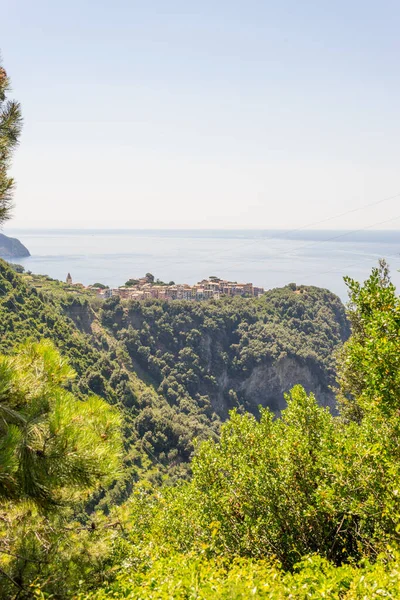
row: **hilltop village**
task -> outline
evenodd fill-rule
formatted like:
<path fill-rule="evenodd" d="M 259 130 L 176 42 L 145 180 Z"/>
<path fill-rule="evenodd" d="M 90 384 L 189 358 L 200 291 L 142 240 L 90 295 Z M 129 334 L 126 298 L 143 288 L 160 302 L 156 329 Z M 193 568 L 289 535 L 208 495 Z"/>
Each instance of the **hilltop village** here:
<path fill-rule="evenodd" d="M 193 300 L 200 301 L 210 299 L 217 299 L 223 296 L 231 296 L 256 297 L 264 294 L 264 288 L 255 286 L 251 283 L 241 283 L 224 280 L 214 276 L 208 278 L 201 281 L 194 285 L 184 284 L 177 284 L 172 281 L 167 284 L 159 280 L 156 280 L 152 274 L 148 273 L 143 278 L 127 280 L 126 285 L 111 289 L 100 284 L 95 284 L 86 288 L 94 292 L 100 297 L 105 299 L 114 296 L 118 296 L 124 299 L 143 300 L 154 298 L 165 300 Z M 70 285 L 74 285 L 70 274 L 68 273 L 66 283 Z M 74 284 L 83 287 L 82 284 Z"/>

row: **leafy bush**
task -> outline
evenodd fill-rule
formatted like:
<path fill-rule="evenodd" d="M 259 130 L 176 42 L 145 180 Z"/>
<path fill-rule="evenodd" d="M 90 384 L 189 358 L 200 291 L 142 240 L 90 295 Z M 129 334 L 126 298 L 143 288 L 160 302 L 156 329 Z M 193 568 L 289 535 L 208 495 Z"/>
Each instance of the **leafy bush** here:
<path fill-rule="evenodd" d="M 194 459 L 192 480 L 170 489 L 135 491 L 129 502 L 131 551 L 126 554 L 126 563 L 114 582 L 94 594 L 95 598 L 111 597 L 150 598 L 330 598 L 398 598 L 400 586 L 399 538 L 400 524 L 400 439 L 398 359 L 400 355 L 400 301 L 388 279 L 385 265 L 381 265 L 362 286 L 348 280 L 351 296 L 350 313 L 355 331 L 340 356 L 341 415 L 334 417 L 299 386 L 293 389 L 280 419 L 275 419 L 269 410 L 262 410 L 260 422 L 250 415 L 241 415 L 234 411 L 222 427 L 220 440 L 201 443 Z"/>
<path fill-rule="evenodd" d="M 166 600 L 172 598 L 179 600 L 195 599 L 200 600 L 247 600 L 251 598 L 270 600 L 281 600 L 285 598 L 296 600 L 357 600 L 389 598 L 396 599 L 400 588 L 400 560 L 394 561 L 389 564 L 380 562 L 373 564 L 367 562 L 359 567 L 348 565 L 335 567 L 327 561 L 316 556 L 309 557 L 297 564 L 293 572 L 285 572 L 279 566 L 263 561 L 256 561 L 248 559 L 239 559 L 230 564 L 221 559 L 208 560 L 198 555 L 187 555 L 183 561 L 180 555 L 172 554 L 154 562 L 146 572 L 131 571 L 117 577 L 116 581 L 97 592 L 80 595 L 80 599 L 104 600 L 110 598 L 122 598 L 139 600 Z"/>

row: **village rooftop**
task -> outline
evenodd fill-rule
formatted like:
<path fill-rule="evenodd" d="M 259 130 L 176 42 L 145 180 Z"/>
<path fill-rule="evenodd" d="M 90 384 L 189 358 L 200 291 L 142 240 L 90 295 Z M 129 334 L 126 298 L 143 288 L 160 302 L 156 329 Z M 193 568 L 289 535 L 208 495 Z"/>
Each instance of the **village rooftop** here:
<path fill-rule="evenodd" d="M 241 283 L 225 280 L 212 276 L 199 282 L 195 285 L 171 283 L 167 284 L 155 280 L 151 273 L 138 279 L 132 279 L 128 280 L 129 285 L 121 286 L 117 288 L 113 288 L 90 286 L 87 288 L 95 292 L 100 297 L 105 299 L 114 296 L 118 296 L 124 299 L 143 300 L 154 298 L 164 300 L 193 300 L 200 301 L 210 299 L 218 299 L 223 296 L 228 296 L 257 297 L 264 294 L 264 288 L 255 286 L 251 283 Z M 73 285 L 71 276 L 68 272 L 67 283 Z"/>

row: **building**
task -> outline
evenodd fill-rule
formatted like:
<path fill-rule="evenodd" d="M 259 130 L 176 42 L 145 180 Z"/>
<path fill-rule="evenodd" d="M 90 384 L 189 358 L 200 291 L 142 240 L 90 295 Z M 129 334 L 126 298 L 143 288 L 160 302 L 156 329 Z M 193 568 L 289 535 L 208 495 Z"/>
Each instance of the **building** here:
<path fill-rule="evenodd" d="M 68 272 L 66 279 L 66 284 L 71 285 L 72 285 L 72 278 L 70 273 Z"/>
<path fill-rule="evenodd" d="M 187 301 L 194 300 L 201 301 L 211 299 L 218 299 L 222 296 L 229 296 L 254 297 L 259 296 L 264 293 L 264 288 L 253 286 L 253 283 L 241 283 L 224 280 L 219 279 L 215 277 L 203 280 L 194 285 L 182 284 L 176 284 L 166 285 L 161 282 L 153 283 L 149 282 L 147 278 L 140 278 L 135 280 L 135 284 L 128 287 L 124 286 L 110 290 L 104 295 L 98 290 L 94 290 L 104 297 L 108 297 L 112 295 L 117 295 L 124 299 L 144 300 L 149 299 L 159 299 L 164 301 L 183 300 Z"/>
<path fill-rule="evenodd" d="M 112 290 L 112 295 L 117 295 L 125 299 L 130 297 L 131 295 L 131 289 L 133 292 L 133 288 L 125 287 L 126 286 L 122 286 L 118 288 Z"/>

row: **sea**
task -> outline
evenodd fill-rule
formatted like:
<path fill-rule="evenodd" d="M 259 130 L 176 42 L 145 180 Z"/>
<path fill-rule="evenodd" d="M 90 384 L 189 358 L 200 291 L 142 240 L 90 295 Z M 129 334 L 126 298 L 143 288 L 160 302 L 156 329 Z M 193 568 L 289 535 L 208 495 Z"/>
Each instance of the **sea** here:
<path fill-rule="evenodd" d="M 347 301 L 347 287 L 342 277 L 347 276 L 363 282 L 382 257 L 389 263 L 393 281 L 399 290 L 400 283 L 400 231 L 388 230 L 371 231 L 291 230 L 74 230 L 27 230 L 7 229 L 3 233 L 17 238 L 29 249 L 31 257 L 15 260 L 27 270 L 64 281 L 69 271 L 74 281 L 87 285 L 99 282 L 115 288 L 122 285 L 130 278 L 137 278 L 149 272 L 162 281 L 193 284 L 212 275 L 233 281 L 249 282 L 267 289 L 283 286 L 292 282 L 326 288 L 338 295 L 343 301 Z"/>

